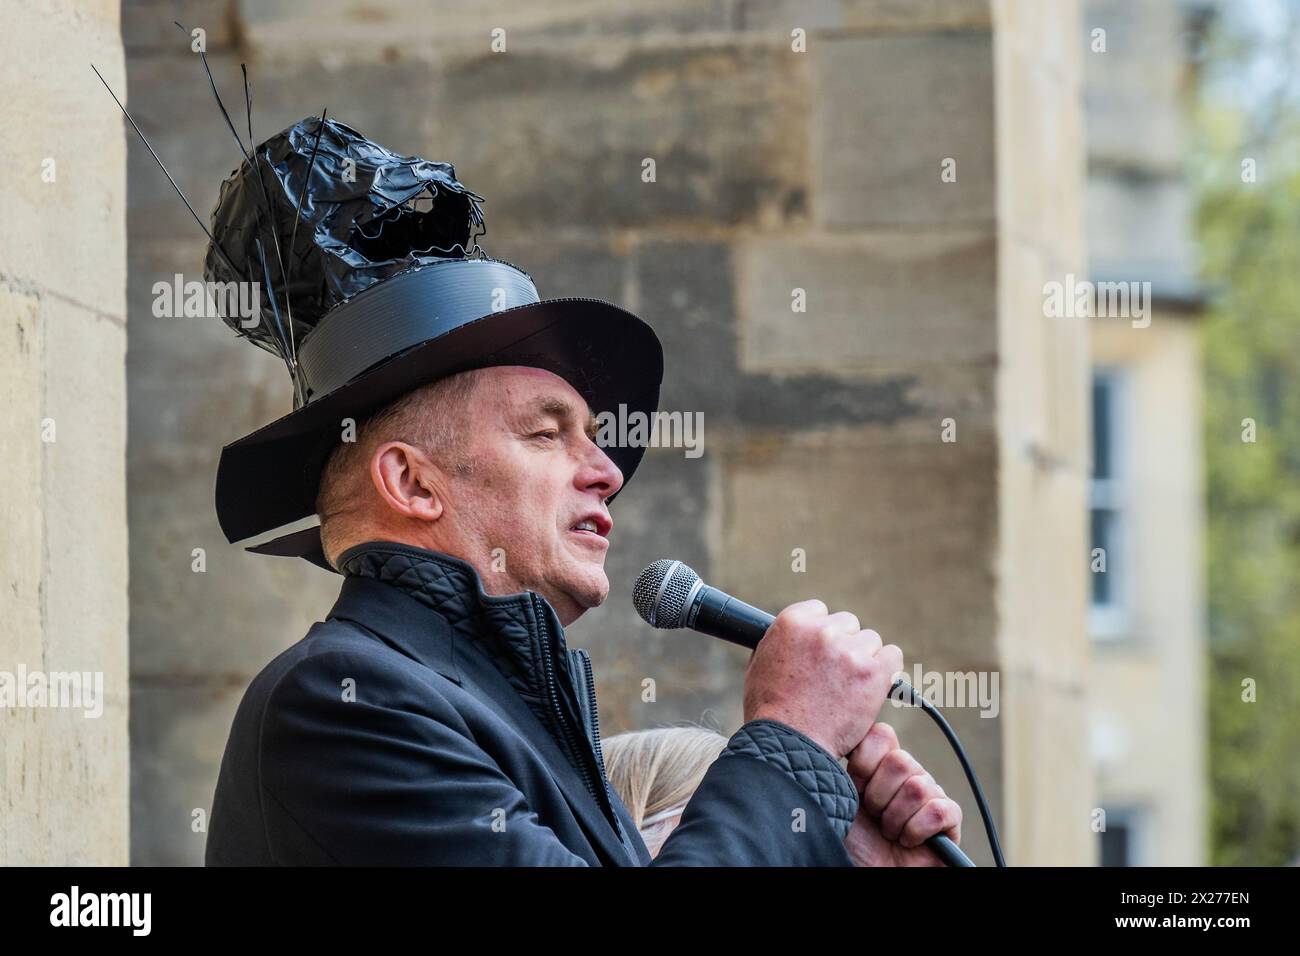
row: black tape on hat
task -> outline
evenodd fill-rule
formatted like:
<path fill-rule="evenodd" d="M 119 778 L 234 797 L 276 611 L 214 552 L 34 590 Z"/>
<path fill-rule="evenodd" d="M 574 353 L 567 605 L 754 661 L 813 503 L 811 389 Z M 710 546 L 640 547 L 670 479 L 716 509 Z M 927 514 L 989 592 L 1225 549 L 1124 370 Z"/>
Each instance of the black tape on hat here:
<path fill-rule="evenodd" d="M 373 366 L 398 353 L 498 311 L 539 302 L 539 294 L 528 275 L 507 263 L 488 259 L 445 260 L 388 279 L 373 286 L 334 309 L 299 346 L 299 363 L 306 381 L 308 400 L 338 388 Z"/>

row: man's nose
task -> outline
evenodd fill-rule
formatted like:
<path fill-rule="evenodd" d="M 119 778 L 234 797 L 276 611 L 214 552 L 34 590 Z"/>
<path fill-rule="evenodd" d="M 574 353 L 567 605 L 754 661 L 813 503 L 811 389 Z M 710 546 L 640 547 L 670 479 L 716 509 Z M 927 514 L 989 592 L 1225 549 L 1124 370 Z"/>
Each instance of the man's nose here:
<path fill-rule="evenodd" d="M 589 440 L 591 455 L 584 468 L 579 472 L 578 478 L 582 491 L 593 488 L 602 489 L 602 500 L 614 495 L 621 487 L 624 479 L 621 471 L 605 451 L 596 442 Z"/>

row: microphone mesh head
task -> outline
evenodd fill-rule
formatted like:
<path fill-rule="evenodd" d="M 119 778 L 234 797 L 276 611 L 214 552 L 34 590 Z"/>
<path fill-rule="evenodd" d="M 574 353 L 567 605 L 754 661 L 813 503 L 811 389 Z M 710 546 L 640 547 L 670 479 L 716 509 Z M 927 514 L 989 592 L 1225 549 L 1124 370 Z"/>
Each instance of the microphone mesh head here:
<path fill-rule="evenodd" d="M 638 577 L 634 587 L 633 602 L 639 615 L 650 625 L 659 628 L 671 629 L 682 627 L 686 599 L 700 578 L 694 570 L 680 561 L 665 559 L 655 562 L 644 569 Z"/>

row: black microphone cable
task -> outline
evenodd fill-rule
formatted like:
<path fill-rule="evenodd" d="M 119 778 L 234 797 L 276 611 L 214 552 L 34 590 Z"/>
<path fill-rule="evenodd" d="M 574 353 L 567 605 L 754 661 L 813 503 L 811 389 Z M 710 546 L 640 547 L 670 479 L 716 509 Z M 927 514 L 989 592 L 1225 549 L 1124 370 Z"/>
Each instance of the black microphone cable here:
<path fill-rule="evenodd" d="M 705 584 L 694 570 L 679 560 L 662 559 L 646 567 L 637 578 L 633 591 L 633 603 L 639 615 L 652 627 L 668 629 L 689 628 L 754 650 L 773 622 L 774 616 Z M 937 707 L 927 701 L 903 677 L 897 677 L 891 687 L 888 697 L 922 708 L 939 726 L 959 760 L 977 803 L 996 865 L 1002 868 L 1007 866 L 989 807 L 975 771 L 958 737 Z M 975 866 L 953 841 L 945 835 L 936 835 L 925 842 L 950 867 L 971 867 Z"/>
<path fill-rule="evenodd" d="M 1000 844 L 995 825 L 981 785 L 970 761 L 957 735 L 939 709 L 929 702 L 901 677 L 896 679 L 889 693 L 889 697 L 920 708 L 934 720 L 944 734 L 956 755 L 969 782 L 983 821 L 991 851 L 997 867 L 1007 867 Z"/>

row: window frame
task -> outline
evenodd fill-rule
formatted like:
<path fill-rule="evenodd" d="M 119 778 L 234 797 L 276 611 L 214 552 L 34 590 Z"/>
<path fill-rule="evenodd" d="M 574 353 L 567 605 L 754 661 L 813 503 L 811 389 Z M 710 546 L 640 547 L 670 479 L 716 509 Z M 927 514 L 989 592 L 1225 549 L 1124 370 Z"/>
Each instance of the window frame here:
<path fill-rule="evenodd" d="M 1128 857 L 1122 868 L 1144 867 L 1152 866 L 1152 832 L 1153 813 L 1147 805 L 1133 803 L 1125 803 L 1111 807 L 1104 807 L 1107 831 L 1115 824 L 1127 828 L 1126 846 Z M 1098 832 L 1097 857 L 1097 867 L 1103 867 L 1101 843 L 1103 835 Z"/>
<path fill-rule="evenodd" d="M 1110 477 L 1100 479 L 1095 476 L 1097 426 L 1094 421 L 1090 436 L 1088 586 L 1089 600 L 1088 626 L 1090 637 L 1104 642 L 1132 638 L 1134 615 L 1133 599 L 1136 592 L 1136 564 L 1133 560 L 1132 525 L 1130 424 L 1132 420 L 1131 373 L 1124 366 L 1101 364 L 1092 367 L 1089 396 L 1090 408 L 1094 407 L 1093 390 L 1101 380 L 1109 391 L 1107 433 Z M 1103 510 L 1113 515 L 1113 538 L 1105 556 L 1111 599 L 1106 605 L 1094 603 L 1092 575 L 1099 573 L 1091 570 L 1093 548 L 1092 531 L 1093 512 Z"/>

